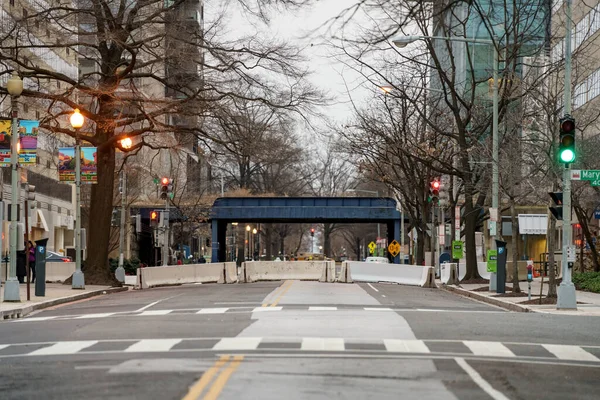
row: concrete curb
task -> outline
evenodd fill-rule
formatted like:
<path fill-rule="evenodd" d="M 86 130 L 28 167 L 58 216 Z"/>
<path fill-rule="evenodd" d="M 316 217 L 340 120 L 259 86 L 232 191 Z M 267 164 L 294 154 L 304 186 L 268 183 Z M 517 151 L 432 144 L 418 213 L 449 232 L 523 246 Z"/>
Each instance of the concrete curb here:
<path fill-rule="evenodd" d="M 111 294 L 120 292 L 129 291 L 129 287 L 115 287 L 87 292 L 59 298 L 38 303 L 10 310 L 0 311 L 0 320 L 22 318 L 35 311 L 62 304 L 68 303 L 101 295 L 106 294 Z"/>
<path fill-rule="evenodd" d="M 440 288 L 446 291 L 459 295 L 466 297 L 472 298 L 485 303 L 497 306 L 504 309 L 511 311 L 520 312 L 536 312 L 536 311 L 524 306 L 513 303 L 503 301 L 498 299 L 485 296 L 475 292 L 470 291 L 450 285 L 441 285 Z"/>

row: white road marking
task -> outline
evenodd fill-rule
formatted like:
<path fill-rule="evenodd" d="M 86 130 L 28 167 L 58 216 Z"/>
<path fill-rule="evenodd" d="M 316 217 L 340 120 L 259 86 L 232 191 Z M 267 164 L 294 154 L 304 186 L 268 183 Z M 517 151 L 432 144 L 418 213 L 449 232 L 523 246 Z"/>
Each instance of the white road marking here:
<path fill-rule="evenodd" d="M 277 311 L 281 311 L 283 307 L 279 306 L 275 306 L 277 307 L 257 307 L 252 310 L 252 312 L 262 312 Z"/>
<path fill-rule="evenodd" d="M 597 362 L 600 361 L 597 357 L 581 348 L 580 346 L 568 345 L 558 345 L 544 344 L 543 347 L 550 352 L 555 355 L 558 359 L 565 360 L 589 361 L 593 361 Z"/>
<path fill-rule="evenodd" d="M 30 356 L 47 355 L 55 355 L 74 354 L 84 349 L 94 345 L 99 342 L 95 340 L 89 341 L 72 341 L 58 342 L 50 346 L 35 350 L 27 354 Z"/>
<path fill-rule="evenodd" d="M 383 295 L 381 296 L 385 298 L 387 296 Z"/>
<path fill-rule="evenodd" d="M 443 312 L 446 310 L 436 309 L 416 309 L 416 311 L 423 312 Z"/>
<path fill-rule="evenodd" d="M 462 341 L 471 351 L 474 355 L 483 356 L 511 357 L 515 357 L 514 353 L 501 343 L 497 342 L 475 341 Z"/>
<path fill-rule="evenodd" d="M 408 340 L 388 339 L 384 339 L 383 341 L 387 351 L 391 352 L 414 353 L 430 353 L 429 349 L 422 340 Z"/>
<path fill-rule="evenodd" d="M 0 350 L 1 350 L 10 346 L 11 345 L 6 344 L 8 345 L 0 345 Z"/>
<path fill-rule="evenodd" d="M 142 316 L 155 316 L 166 315 L 174 311 L 172 310 L 147 310 L 137 315 Z"/>
<path fill-rule="evenodd" d="M 158 300 L 145 306 L 140 308 L 140 309 L 133 311 L 136 312 L 141 312 L 163 301 L 164 301 L 177 297 L 181 296 L 184 294 L 180 294 L 166 298 Z"/>
<path fill-rule="evenodd" d="M 173 347 L 182 341 L 182 339 L 145 339 L 137 342 L 130 346 L 123 351 L 128 352 L 158 352 L 169 351 Z"/>
<path fill-rule="evenodd" d="M 104 318 L 116 314 L 114 313 L 99 313 L 95 314 L 87 314 L 78 316 L 73 319 L 83 319 L 100 318 Z"/>
<path fill-rule="evenodd" d="M 200 310 L 195 314 L 222 314 L 228 311 L 230 309 L 228 308 L 204 308 Z"/>
<path fill-rule="evenodd" d="M 390 308 L 373 308 L 365 307 L 364 310 L 367 311 L 394 311 Z"/>
<path fill-rule="evenodd" d="M 141 312 L 159 303 L 162 300 L 158 300 L 145 306 L 139 309 L 134 312 Z"/>
<path fill-rule="evenodd" d="M 234 337 L 232 338 L 223 338 L 217 343 L 213 346 L 213 350 L 255 350 L 261 342 L 262 338 L 250 337 Z"/>
<path fill-rule="evenodd" d="M 369 283 L 366 284 L 374 290 L 374 291 L 379 292 L 379 290 L 377 289 Z"/>
<path fill-rule="evenodd" d="M 497 390 L 492 387 L 486 380 L 482 378 L 480 374 L 473 368 L 462 358 L 455 358 L 455 360 L 460 367 L 464 370 L 477 385 L 491 397 L 495 400 L 510 400 L 504 394 Z"/>
<path fill-rule="evenodd" d="M 57 316 L 51 316 L 49 317 L 34 317 L 21 319 L 20 321 L 25 322 L 33 322 L 51 320 L 57 318 Z"/>
<path fill-rule="evenodd" d="M 310 306 L 308 310 L 311 311 L 336 311 L 337 309 L 337 307 L 326 307 L 314 306 Z"/>
<path fill-rule="evenodd" d="M 338 338 L 302 338 L 301 350 L 317 351 L 321 350 L 334 351 L 344 351 L 345 349 L 344 339 Z"/>

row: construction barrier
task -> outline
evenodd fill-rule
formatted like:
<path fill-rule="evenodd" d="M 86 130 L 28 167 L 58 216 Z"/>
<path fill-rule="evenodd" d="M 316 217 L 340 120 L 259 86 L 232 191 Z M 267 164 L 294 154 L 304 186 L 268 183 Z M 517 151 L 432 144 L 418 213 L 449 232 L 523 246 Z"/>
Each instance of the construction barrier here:
<path fill-rule="evenodd" d="M 442 284 L 449 285 L 457 285 L 459 282 L 457 270 L 457 263 L 443 263 L 439 266 L 441 267 L 441 272 L 440 277 Z"/>
<path fill-rule="evenodd" d="M 342 270 L 338 282 L 352 283 L 353 281 L 372 282 L 389 282 L 424 287 L 437 287 L 435 280 L 435 272 L 434 267 L 398 264 L 374 263 L 351 261 L 347 261 L 342 264 Z"/>
<path fill-rule="evenodd" d="M 63 282 L 72 276 L 76 269 L 76 262 L 46 262 L 46 278 L 45 278 L 47 282 Z"/>
<path fill-rule="evenodd" d="M 335 275 L 335 263 L 332 261 L 251 261 L 243 263 L 239 281 L 244 282 L 266 281 L 273 280 L 312 280 L 324 282 L 333 282 Z"/>
<path fill-rule="evenodd" d="M 235 263 L 207 263 L 203 264 L 192 264 L 172 266 L 139 268 L 137 269 L 138 283 L 137 287 L 145 288 L 164 285 L 174 285 L 188 283 L 210 283 L 214 282 L 221 283 L 232 283 L 237 281 L 235 268 Z"/>

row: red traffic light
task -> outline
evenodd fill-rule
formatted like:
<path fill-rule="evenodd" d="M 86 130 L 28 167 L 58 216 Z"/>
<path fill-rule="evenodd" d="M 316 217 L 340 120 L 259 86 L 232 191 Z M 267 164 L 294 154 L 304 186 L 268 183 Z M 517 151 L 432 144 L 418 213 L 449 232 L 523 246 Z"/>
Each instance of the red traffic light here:
<path fill-rule="evenodd" d="M 150 219 L 153 220 L 158 220 L 158 212 L 156 211 L 151 211 L 150 215 Z"/>
<path fill-rule="evenodd" d="M 161 181 L 162 183 L 162 185 L 168 185 L 169 183 L 169 178 L 165 177 L 163 177 Z"/>
<path fill-rule="evenodd" d="M 312 233 L 316 232 L 315 231 L 314 227 L 313 229 L 312 227 L 310 231 L 312 232 L 310 233 Z"/>
<path fill-rule="evenodd" d="M 440 182 L 438 181 L 433 181 L 431 184 L 433 189 L 439 189 L 440 187 Z"/>

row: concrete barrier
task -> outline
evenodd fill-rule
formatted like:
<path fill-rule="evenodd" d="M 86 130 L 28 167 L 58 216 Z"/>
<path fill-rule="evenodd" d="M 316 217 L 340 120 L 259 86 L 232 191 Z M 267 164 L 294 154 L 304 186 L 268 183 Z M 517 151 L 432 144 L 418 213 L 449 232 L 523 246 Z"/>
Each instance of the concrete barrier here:
<path fill-rule="evenodd" d="M 477 262 L 477 269 L 480 276 L 484 279 L 489 280 L 490 278 L 491 273 L 487 271 L 487 262 Z M 459 280 L 463 280 L 466 274 L 466 264 L 461 262 L 458 266 Z"/>
<path fill-rule="evenodd" d="M 331 268 L 331 262 L 327 261 L 253 261 L 249 262 L 244 262 L 242 266 L 242 272 L 240 278 L 240 282 L 249 282 L 275 280 L 304 280 L 327 281 L 332 281 Z M 335 265 L 333 269 L 335 272 Z"/>
<path fill-rule="evenodd" d="M 226 265 L 232 263 L 206 263 L 204 264 L 191 264 L 174 266 L 138 268 L 138 287 L 145 288 L 163 285 L 173 285 L 187 283 L 210 283 L 214 282 L 223 283 L 230 283 L 235 282 L 235 278 L 227 273 L 232 270 L 231 266 Z"/>
<path fill-rule="evenodd" d="M 456 285 L 459 283 L 457 269 L 457 263 L 442 263 L 441 266 L 441 280 L 442 284 L 447 285 Z"/>
<path fill-rule="evenodd" d="M 75 272 L 76 266 L 76 262 L 46 262 L 46 281 L 51 282 L 63 282 L 70 277 Z"/>
<path fill-rule="evenodd" d="M 344 262 L 342 266 L 342 275 L 339 281 L 349 283 L 354 281 L 371 282 L 390 282 L 408 285 L 427 287 L 437 287 L 435 280 L 435 272 L 433 267 L 397 264 L 373 263 L 359 262 L 352 261 L 348 262 Z"/>

